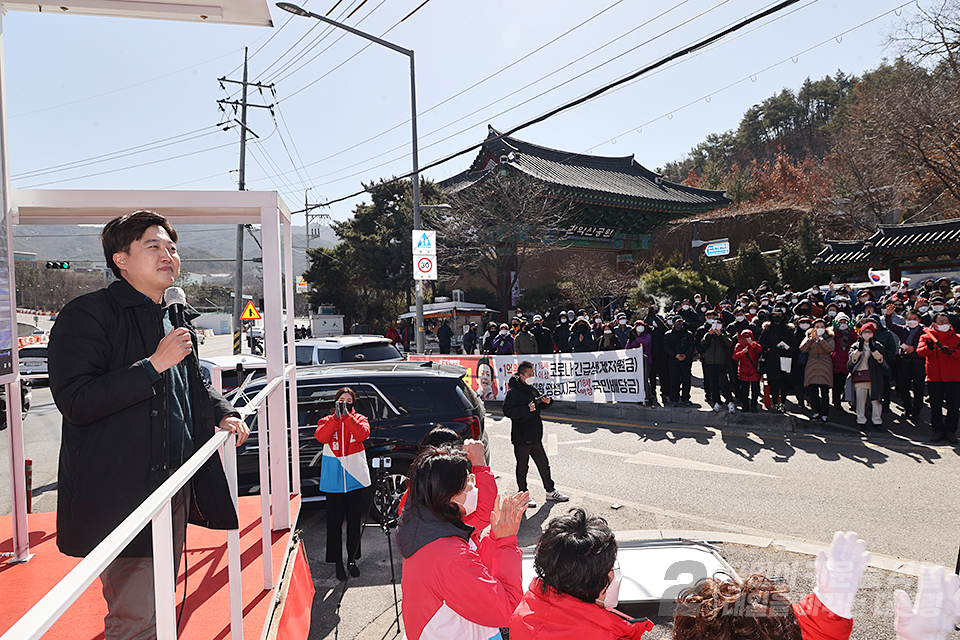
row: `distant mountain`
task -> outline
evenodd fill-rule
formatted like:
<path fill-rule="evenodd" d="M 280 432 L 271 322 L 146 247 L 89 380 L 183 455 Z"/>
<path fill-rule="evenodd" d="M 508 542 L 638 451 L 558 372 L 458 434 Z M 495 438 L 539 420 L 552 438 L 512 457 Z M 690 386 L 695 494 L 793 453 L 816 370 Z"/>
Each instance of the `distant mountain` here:
<path fill-rule="evenodd" d="M 13 250 L 36 253 L 38 261 L 62 260 L 80 264 L 84 262 L 105 262 L 99 238 L 100 227 L 69 225 L 18 225 L 13 227 Z M 236 247 L 236 227 L 219 225 L 183 225 L 178 228 L 178 247 L 183 260 L 183 268 L 192 273 L 205 274 L 233 272 Z M 292 233 L 294 250 L 293 263 L 295 274 L 300 275 L 307 267 L 305 226 L 293 226 Z M 310 247 L 333 247 L 338 242 L 335 233 L 328 227 L 321 227 L 319 237 L 310 238 Z M 248 231 L 244 240 L 244 258 L 249 259 L 262 256 L 258 244 Z M 253 236 L 260 240 L 260 229 L 253 228 Z M 247 269 L 253 270 L 249 262 Z"/>

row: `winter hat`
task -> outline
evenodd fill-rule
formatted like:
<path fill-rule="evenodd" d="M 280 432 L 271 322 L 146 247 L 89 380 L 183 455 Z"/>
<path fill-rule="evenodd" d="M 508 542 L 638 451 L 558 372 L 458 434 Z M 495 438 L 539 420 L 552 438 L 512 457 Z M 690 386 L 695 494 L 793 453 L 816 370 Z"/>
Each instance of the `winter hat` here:
<path fill-rule="evenodd" d="M 841 312 L 835 316 L 835 320 L 837 323 L 844 322 L 848 323 L 849 325 L 850 320 L 849 316 L 845 313 Z"/>
<path fill-rule="evenodd" d="M 740 337 L 750 337 L 752 340 L 753 336 L 754 338 L 752 330 L 748 329 L 743 329 L 739 334 Z"/>
<path fill-rule="evenodd" d="M 876 335 L 878 329 L 876 324 L 871 321 L 866 321 L 859 329 L 858 334 L 861 335 L 866 331 L 872 331 Z"/>

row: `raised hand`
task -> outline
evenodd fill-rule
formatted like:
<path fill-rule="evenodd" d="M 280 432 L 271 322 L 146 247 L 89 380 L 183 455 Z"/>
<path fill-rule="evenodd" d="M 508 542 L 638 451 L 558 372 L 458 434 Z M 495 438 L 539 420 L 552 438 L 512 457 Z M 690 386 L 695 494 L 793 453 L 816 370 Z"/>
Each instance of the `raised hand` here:
<path fill-rule="evenodd" d="M 494 538 L 501 538 L 514 536 L 518 533 L 522 518 L 526 510 L 529 497 L 529 492 L 524 491 L 510 496 L 502 496 L 495 503 L 491 518 L 491 533 Z"/>
<path fill-rule="evenodd" d="M 859 587 L 860 581 L 870 559 L 870 554 L 865 551 L 866 543 L 853 532 L 842 533 L 838 531 L 834 535 L 830 549 L 826 552 L 821 550 L 815 562 L 817 582 L 814 592 L 825 607 L 838 616 L 845 618 L 852 618 L 852 606 Z"/>
<path fill-rule="evenodd" d="M 958 576 L 954 574 L 947 574 L 941 566 L 924 568 L 919 579 L 916 604 L 911 603 L 910 597 L 902 590 L 895 590 L 896 615 L 895 624 L 898 640 L 945 640 L 953 630 L 960 614 L 960 589 L 958 589 Z"/>

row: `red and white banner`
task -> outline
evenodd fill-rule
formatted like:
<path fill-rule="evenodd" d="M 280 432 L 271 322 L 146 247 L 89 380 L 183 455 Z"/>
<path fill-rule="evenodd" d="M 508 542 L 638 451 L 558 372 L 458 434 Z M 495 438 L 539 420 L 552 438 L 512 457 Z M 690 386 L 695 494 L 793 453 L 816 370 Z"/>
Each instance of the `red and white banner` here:
<path fill-rule="evenodd" d="M 560 401 L 599 402 L 641 402 L 645 400 L 645 377 L 642 348 L 628 350 L 540 355 L 489 356 L 465 355 L 438 355 L 426 356 L 410 355 L 409 360 L 429 360 L 442 364 L 460 365 L 467 370 L 464 380 L 485 400 L 502 400 L 506 394 L 510 377 L 515 374 L 520 361 L 529 361 L 534 365 L 535 377 L 533 384 L 544 395 Z"/>

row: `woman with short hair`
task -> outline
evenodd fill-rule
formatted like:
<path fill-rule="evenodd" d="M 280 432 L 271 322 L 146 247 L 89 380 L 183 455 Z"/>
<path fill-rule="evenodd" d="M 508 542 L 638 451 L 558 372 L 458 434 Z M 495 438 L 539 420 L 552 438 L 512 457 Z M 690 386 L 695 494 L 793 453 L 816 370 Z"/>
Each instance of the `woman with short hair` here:
<path fill-rule="evenodd" d="M 510 620 L 510 639 L 517 640 L 548 638 L 555 640 L 602 640 L 639 639 L 645 631 L 653 630 L 653 623 L 645 619 L 633 619 L 615 609 L 619 588 L 619 575 L 615 565 L 617 557 L 617 541 L 605 519 L 598 517 L 588 517 L 583 508 L 573 508 L 565 515 L 552 519 L 542 533 L 537 543 L 534 567 L 537 575 Z"/>

